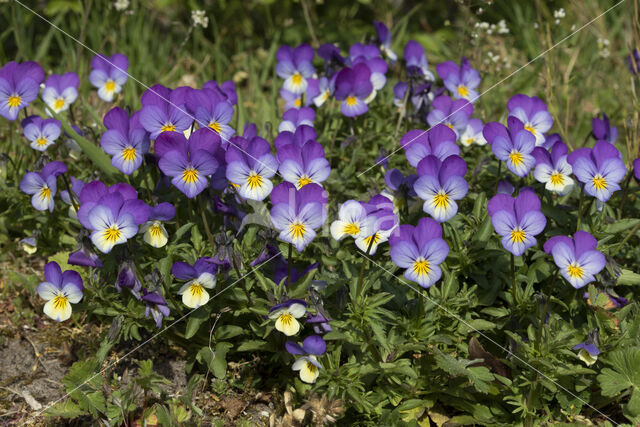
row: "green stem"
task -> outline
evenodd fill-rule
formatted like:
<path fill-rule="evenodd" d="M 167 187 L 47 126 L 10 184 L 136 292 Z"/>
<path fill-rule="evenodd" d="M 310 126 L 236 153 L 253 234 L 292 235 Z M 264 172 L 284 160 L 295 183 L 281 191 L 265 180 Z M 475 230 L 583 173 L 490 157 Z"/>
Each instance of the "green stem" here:
<path fill-rule="evenodd" d="M 214 239 L 207 221 L 205 210 L 206 210 L 205 206 L 205 202 L 204 198 L 200 198 L 199 209 L 200 207 L 201 218 L 204 224 L 205 230 L 206 233 L 209 241 L 212 253 L 215 252 L 215 246 Z"/>
<path fill-rule="evenodd" d="M 364 271 L 365 271 L 369 261 L 368 257 L 371 249 L 375 240 L 374 235 L 372 235 L 364 258 L 362 261 L 361 267 L 358 280 L 356 287 L 356 297 L 359 298 L 362 291 L 363 280 L 364 276 Z"/>
<path fill-rule="evenodd" d="M 291 286 L 291 275 L 292 255 L 292 247 L 293 247 L 292 243 L 289 243 L 288 246 L 287 268 L 287 280 L 286 284 L 287 286 Z"/>
<path fill-rule="evenodd" d="M 79 209 L 79 205 L 76 201 L 75 195 L 74 194 L 71 189 L 71 187 L 69 183 L 69 181 L 66 176 L 66 174 L 62 174 L 62 178 L 67 191 L 68 191 L 69 197 L 73 206 L 77 213 Z"/>
<path fill-rule="evenodd" d="M 237 265 L 234 254 L 232 253 L 230 257 L 232 264 L 232 265 L 238 276 L 239 281 L 240 279 L 241 286 L 247 298 L 247 301 L 250 306 L 254 305 L 253 304 L 251 296 L 246 286 L 246 282 L 244 277 L 241 273 L 238 266 Z"/>
<path fill-rule="evenodd" d="M 517 290 L 516 286 L 515 265 L 515 257 L 513 253 L 511 253 L 510 256 L 510 260 L 511 282 L 511 289 L 513 300 L 514 307 L 515 306 L 517 306 Z"/>
<path fill-rule="evenodd" d="M 625 237 L 618 245 L 615 251 L 611 252 L 609 256 L 613 257 L 617 254 L 624 245 L 640 228 L 640 222 L 638 222 L 629 232 Z"/>

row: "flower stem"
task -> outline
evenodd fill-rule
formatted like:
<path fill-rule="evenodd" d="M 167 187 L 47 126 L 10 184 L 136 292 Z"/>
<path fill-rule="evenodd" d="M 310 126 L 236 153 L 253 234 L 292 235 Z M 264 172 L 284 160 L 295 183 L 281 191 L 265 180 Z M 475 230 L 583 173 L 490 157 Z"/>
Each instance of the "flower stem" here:
<path fill-rule="evenodd" d="M 638 222 L 629 232 L 625 237 L 618 245 L 615 251 L 611 252 L 609 256 L 613 257 L 617 254 L 624 245 L 640 228 L 640 222 Z"/>
<path fill-rule="evenodd" d="M 231 261 L 232 265 L 237 275 L 244 293 L 246 294 L 248 304 L 251 306 L 253 305 L 252 299 L 248 290 L 246 286 L 246 282 L 244 277 L 241 272 L 236 262 L 235 255 L 234 257 L 235 250 L 233 250 L 229 258 L 231 259 Z"/>
<path fill-rule="evenodd" d="M 287 278 L 286 285 L 289 286 L 291 285 L 291 274 L 292 254 L 292 243 L 289 243 L 288 246 L 287 268 Z"/>
<path fill-rule="evenodd" d="M 202 220 L 204 224 L 205 230 L 211 247 L 211 251 L 214 252 L 215 250 L 215 245 L 213 236 L 209 227 L 209 225 L 206 218 L 205 210 L 205 202 L 203 197 L 202 199 L 201 197 L 199 206 Z"/>
<path fill-rule="evenodd" d="M 517 290 L 516 286 L 515 265 L 515 257 L 513 253 L 511 253 L 510 256 L 510 266 L 512 287 L 511 289 L 514 306 L 517 306 Z"/>
<path fill-rule="evenodd" d="M 79 205 L 76 200 L 75 196 L 72 191 L 68 180 L 66 176 L 67 175 L 63 173 L 61 176 L 69 195 L 69 197 L 73 206 L 76 211 L 76 213 L 79 209 Z"/>
<path fill-rule="evenodd" d="M 358 280 L 356 287 L 356 297 L 359 298 L 362 291 L 363 280 L 365 271 L 368 266 L 369 261 L 368 257 L 374 241 L 374 236 L 372 236 L 370 241 L 363 260 L 362 259 L 361 267 Z"/>

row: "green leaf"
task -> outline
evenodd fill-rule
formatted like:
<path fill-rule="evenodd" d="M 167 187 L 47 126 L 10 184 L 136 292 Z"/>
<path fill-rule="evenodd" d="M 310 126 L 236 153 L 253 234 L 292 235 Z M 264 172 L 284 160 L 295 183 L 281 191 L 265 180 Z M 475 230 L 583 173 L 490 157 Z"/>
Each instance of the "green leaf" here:
<path fill-rule="evenodd" d="M 601 387 L 601 394 L 604 396 L 615 396 L 622 391 L 632 386 L 639 390 L 640 386 L 640 349 L 636 348 L 621 350 L 611 352 L 608 356 L 608 361 L 612 364 L 612 369 L 605 367 L 597 377 Z"/>
<path fill-rule="evenodd" d="M 215 332 L 215 336 L 216 340 L 223 340 L 235 337 L 240 335 L 244 333 L 245 329 L 242 327 L 234 325 L 223 325 L 216 328 Z"/>
<path fill-rule="evenodd" d="M 604 232 L 608 234 L 613 234 L 628 230 L 630 229 L 640 222 L 640 219 L 622 219 L 614 221 L 615 222 L 604 227 Z"/>
<path fill-rule="evenodd" d="M 640 283 L 640 274 L 630 271 L 631 270 L 622 269 L 622 274 L 618 277 L 617 284 L 622 285 L 639 285 Z"/>
<path fill-rule="evenodd" d="M 185 333 L 185 338 L 189 339 L 195 335 L 202 324 L 209 319 L 209 313 L 202 307 L 201 307 L 190 315 L 186 328 Z"/>
<path fill-rule="evenodd" d="M 74 418 L 83 415 L 88 415 L 89 412 L 79 407 L 80 406 L 71 399 L 68 399 L 63 402 L 61 402 L 45 410 L 45 414 L 49 416 L 53 416 L 69 418 Z"/>

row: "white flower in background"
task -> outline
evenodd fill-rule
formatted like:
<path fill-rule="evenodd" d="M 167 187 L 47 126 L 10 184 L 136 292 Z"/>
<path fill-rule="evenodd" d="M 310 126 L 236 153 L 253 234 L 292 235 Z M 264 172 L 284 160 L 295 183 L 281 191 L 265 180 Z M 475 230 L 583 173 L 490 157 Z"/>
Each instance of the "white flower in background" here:
<path fill-rule="evenodd" d="M 113 4 L 114 8 L 118 11 L 124 11 L 128 8 L 130 4 L 129 0 L 116 0 Z"/>
<path fill-rule="evenodd" d="M 509 32 L 509 30 L 507 26 L 506 25 L 506 21 L 503 19 L 499 21 L 497 25 L 497 33 L 500 34 L 508 34 Z"/>
<path fill-rule="evenodd" d="M 558 25 L 562 19 L 566 17 L 566 14 L 564 8 L 560 8 L 560 9 L 554 11 L 555 24 Z"/>
<path fill-rule="evenodd" d="M 203 28 L 207 28 L 209 20 L 204 10 L 196 10 L 192 11 L 191 16 L 193 22 L 193 26 L 197 27 L 198 26 L 202 26 Z"/>

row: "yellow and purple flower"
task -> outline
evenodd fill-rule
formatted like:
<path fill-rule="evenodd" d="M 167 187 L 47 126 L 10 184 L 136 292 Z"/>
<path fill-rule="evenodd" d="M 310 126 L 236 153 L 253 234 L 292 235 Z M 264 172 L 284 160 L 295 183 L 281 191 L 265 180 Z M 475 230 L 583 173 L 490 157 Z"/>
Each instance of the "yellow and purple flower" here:
<path fill-rule="evenodd" d="M 19 112 L 37 98 L 40 90 L 40 85 L 44 79 L 44 71 L 40 65 L 31 61 L 20 63 L 12 61 L 0 68 L 0 116 L 12 121 L 17 119 Z"/>
<path fill-rule="evenodd" d="M 146 243 L 155 248 L 160 248 L 166 245 L 168 241 L 168 233 L 162 222 L 172 220 L 176 213 L 175 208 L 171 203 L 163 202 L 151 208 L 148 219 L 141 227 L 140 231 L 143 235 L 143 238 Z"/>
<path fill-rule="evenodd" d="M 307 304 L 304 300 L 296 299 L 291 299 L 271 308 L 268 315 L 269 319 L 276 319 L 275 328 L 287 336 L 291 336 L 297 334 L 301 328 L 301 324 L 297 319 L 305 316 Z"/>
<path fill-rule="evenodd" d="M 353 200 L 348 200 L 341 205 L 338 214 L 338 219 L 331 224 L 330 231 L 332 236 L 335 240 L 339 241 L 345 237 L 350 236 L 355 239 L 358 238 L 366 227 L 367 213 L 365 208 L 361 202 Z"/>
<path fill-rule="evenodd" d="M 138 114 L 138 119 L 141 126 L 150 134 L 150 139 L 156 139 L 161 132 L 168 131 L 184 132 L 191 126 L 193 119 L 187 113 L 186 100 L 185 100 L 187 92 L 193 89 L 186 87 L 180 87 L 172 90 L 160 84 L 156 84 L 144 92 L 141 98 L 142 107 Z"/>
<path fill-rule="evenodd" d="M 213 289 L 216 284 L 216 278 L 217 266 L 207 257 L 199 258 L 192 266 L 184 262 L 175 262 L 172 267 L 171 271 L 173 276 L 181 280 L 188 280 L 177 293 L 182 296 L 182 300 L 185 305 L 190 308 L 197 308 L 208 303 L 210 296 L 206 289 Z"/>
<path fill-rule="evenodd" d="M 484 126 L 481 120 L 477 118 L 473 118 L 469 120 L 469 121 L 465 129 L 460 136 L 460 142 L 465 146 L 477 145 L 482 146 L 487 144 L 487 140 L 484 138 L 483 131 Z"/>
<path fill-rule="evenodd" d="M 98 90 L 98 96 L 103 100 L 107 102 L 112 102 L 115 96 L 121 91 L 122 87 L 128 79 L 128 75 L 127 71 L 129 66 L 128 58 L 124 54 L 117 53 L 109 57 L 99 54 L 95 55 L 91 62 L 92 71 L 90 72 L 89 79 L 90 83 Z"/>
<path fill-rule="evenodd" d="M 419 43 L 411 39 L 405 46 L 404 53 L 404 57 L 406 64 L 408 75 L 418 76 L 428 81 L 434 81 L 435 79 L 434 75 L 428 70 L 428 63 L 423 46 Z"/>
<path fill-rule="evenodd" d="M 531 189 L 526 188 L 521 191 L 516 199 L 506 194 L 498 194 L 489 201 L 488 210 L 495 231 L 502 236 L 502 244 L 505 249 L 516 256 L 521 256 L 529 248 L 535 245 L 537 241 L 534 237 L 542 232 L 546 225 L 546 219 L 540 210 L 541 206 L 540 199 Z"/>
<path fill-rule="evenodd" d="M 301 94 L 305 92 L 307 88 L 307 79 L 313 76 L 315 72 L 312 62 L 314 57 L 314 51 L 312 47 L 306 44 L 301 44 L 294 49 L 286 45 L 280 47 L 275 55 L 278 62 L 276 66 L 276 72 L 279 77 L 285 80 L 283 87 L 286 90 L 294 94 Z"/>
<path fill-rule="evenodd" d="M 43 310 L 46 315 L 52 319 L 61 322 L 71 318 L 72 310 L 71 304 L 79 303 L 83 296 L 83 283 L 80 274 L 73 270 L 69 270 L 62 272 L 60 266 L 53 261 L 46 264 L 44 268 L 45 282 L 43 282 L 37 287 L 37 291 L 40 297 L 47 301 Z"/>
<path fill-rule="evenodd" d="M 430 218 L 421 218 L 416 228 L 411 225 L 400 225 L 391 236 L 389 240 L 391 246 L 390 255 L 394 263 L 399 267 L 405 269 L 404 278 L 417 283 L 427 289 L 441 278 L 442 272 L 439 266 L 446 258 L 449 252 L 448 244 L 442 239 L 442 229 L 439 223 Z"/>
<path fill-rule="evenodd" d="M 447 221 L 457 214 L 458 207 L 456 201 L 462 199 L 467 194 L 469 187 L 464 178 L 467 170 L 466 162 L 460 157 L 456 155 L 447 157 L 444 161 L 440 161 L 436 156 L 430 155 L 420 161 L 417 168 L 418 177 L 413 186 L 415 193 L 424 201 L 423 210 L 440 223 Z"/>
<path fill-rule="evenodd" d="M 254 137 L 250 140 L 240 137 L 236 137 L 231 140 L 231 143 L 226 152 L 225 158 L 227 163 L 226 170 L 226 179 L 236 186 L 238 194 L 246 199 L 255 200 L 263 200 L 270 194 L 273 188 L 273 184 L 270 179 L 275 175 L 278 168 L 278 164 L 276 159 L 271 153 L 271 146 L 265 139 L 258 137 Z"/>
<path fill-rule="evenodd" d="M 596 249 L 598 242 L 592 235 L 584 231 L 577 231 L 572 238 L 567 236 L 555 236 L 549 239 L 544 245 L 545 252 L 552 255 L 555 263 L 559 269 L 563 277 L 576 289 L 583 287 L 595 280 L 595 275 L 604 269 L 606 262 L 604 255 Z"/>
<path fill-rule="evenodd" d="M 465 99 L 452 100 L 448 95 L 443 95 L 434 99 L 432 103 L 433 110 L 427 115 L 427 121 L 430 126 L 434 127 L 440 124 L 444 124 L 455 132 L 457 139 L 465 131 L 474 110 L 473 105 Z"/>
<path fill-rule="evenodd" d="M 44 88 L 41 95 L 42 99 L 53 112 L 58 113 L 68 110 L 71 104 L 77 100 L 79 80 L 78 75 L 74 72 L 69 72 L 61 75 L 53 74 L 46 79 Z"/>
<path fill-rule="evenodd" d="M 597 328 L 589 333 L 586 341 L 578 344 L 571 349 L 579 350 L 578 354 L 578 358 L 584 362 L 586 366 L 591 366 L 596 363 L 598 357 L 600 353 L 598 346 L 598 330 Z"/>
<path fill-rule="evenodd" d="M 397 60 L 397 54 L 391 50 L 391 33 L 384 23 L 374 20 L 373 22 L 377 35 L 377 41 L 380 49 L 389 59 L 394 64 Z"/>
<path fill-rule="evenodd" d="M 342 101 L 341 106 L 341 110 L 342 114 L 348 117 L 355 117 L 363 114 L 368 111 L 367 99 L 374 89 L 371 80 L 371 72 L 368 66 L 364 63 L 358 63 L 351 68 L 347 67 L 343 68 L 337 75 L 335 81 L 335 90 L 334 95 L 337 100 Z"/>
<path fill-rule="evenodd" d="M 283 115 L 283 120 L 278 127 L 278 132 L 288 131 L 294 133 L 299 126 L 305 125 L 313 127 L 313 122 L 315 118 L 315 109 L 304 107 L 299 109 L 288 109 Z"/>
<path fill-rule="evenodd" d="M 323 148 L 317 141 L 309 140 L 301 146 L 294 143 L 283 146 L 277 152 L 277 156 L 279 163 L 279 172 L 284 180 L 293 184 L 299 189 L 311 183 L 320 184 L 328 178 L 331 170 L 329 163 L 325 157 L 325 153 Z"/>
<path fill-rule="evenodd" d="M 40 172 L 28 172 L 21 181 L 19 186 L 22 191 L 27 194 L 32 195 L 31 203 L 36 210 L 44 211 L 48 209 L 51 213 L 54 208 L 54 199 L 57 189 L 57 185 L 56 178 L 61 174 L 66 173 L 67 169 L 63 162 L 55 161 L 45 165 Z"/>
<path fill-rule="evenodd" d="M 200 128 L 208 128 L 221 136 L 223 146 L 227 146 L 229 139 L 234 135 L 235 131 L 229 124 L 233 116 L 233 105 L 223 96 L 208 86 L 200 90 L 194 89 L 187 90 L 186 99 L 186 105 L 189 110 L 195 117 Z"/>
<path fill-rule="evenodd" d="M 518 119 L 514 117 L 508 117 L 508 128 L 497 122 L 491 122 L 486 124 L 483 130 L 483 134 L 485 138 L 491 145 L 493 152 L 499 160 L 505 161 L 508 169 L 518 176 L 523 177 L 527 175 L 535 163 L 535 159 L 531 154 L 535 147 L 535 138 L 533 134 L 525 129 L 523 123 Z"/>
<path fill-rule="evenodd" d="M 550 152 L 541 147 L 536 147 L 531 154 L 536 160 L 536 165 L 533 174 L 535 178 L 538 182 L 544 183 L 547 190 L 558 194 L 562 196 L 570 193 L 573 188 L 574 182 L 571 176 L 573 170 L 567 159 L 568 148 L 562 141 L 558 141 L 553 146 Z"/>
<path fill-rule="evenodd" d="M 545 103 L 539 97 L 531 97 L 521 94 L 516 94 L 508 102 L 507 106 L 509 111 L 509 117 L 514 117 L 518 119 L 523 123 L 524 129 L 530 132 L 535 138 L 535 145 L 540 146 L 544 144 L 546 138 L 545 134 L 552 126 L 554 121 Z"/>
<path fill-rule="evenodd" d="M 162 322 L 163 318 L 168 317 L 170 313 L 170 310 L 166 301 L 159 293 L 154 291 L 150 292 L 143 288 L 142 291 L 143 294 L 141 299 L 146 303 L 145 313 L 145 317 L 148 318 L 150 314 L 151 314 L 158 328 L 162 327 Z"/>
<path fill-rule="evenodd" d="M 439 160 L 444 161 L 448 156 L 460 154 L 460 148 L 456 143 L 456 136 L 455 132 L 443 124 L 438 124 L 427 131 L 416 129 L 409 131 L 401 138 L 401 145 L 404 149 L 407 160 L 413 167 L 417 167 L 421 160 L 427 156 L 432 155 L 436 156 Z"/>
<path fill-rule="evenodd" d="M 121 108 L 115 107 L 106 114 L 103 120 L 105 126 L 108 130 L 101 136 L 101 146 L 106 153 L 112 156 L 111 164 L 126 175 L 131 175 L 142 163 L 144 154 L 148 152 L 150 145 L 149 135 L 145 129 L 141 126 L 139 120 L 142 112 L 134 114 L 130 119 L 127 112 Z"/>
<path fill-rule="evenodd" d="M 21 122 L 23 129 L 24 136 L 30 141 L 30 147 L 39 151 L 44 151 L 57 140 L 61 133 L 61 125 L 59 121 L 54 119 L 43 119 L 36 115 L 28 117 Z"/>
<path fill-rule="evenodd" d="M 480 73 L 471 66 L 466 57 L 463 56 L 459 65 L 452 61 L 446 61 L 436 66 L 436 71 L 442 80 L 445 86 L 455 99 L 465 99 L 473 103 L 477 100 L 478 96 L 477 88 L 481 81 Z"/>
<path fill-rule="evenodd" d="M 302 346 L 295 342 L 289 341 L 285 344 L 286 350 L 293 355 L 300 355 L 301 357 L 297 358 L 292 367 L 292 370 L 300 372 L 300 379 L 307 383 L 315 383 L 319 375 L 319 372 L 322 367 L 316 358 L 326 352 L 326 343 L 319 335 L 311 335 L 304 339 Z"/>
<path fill-rule="evenodd" d="M 356 238 L 354 235 L 356 246 L 367 255 L 371 255 L 375 254 L 379 245 L 384 242 L 388 241 L 389 237 L 397 227 L 399 220 L 394 208 L 395 208 L 392 200 L 381 194 L 373 196 L 368 202 L 361 202 L 364 208 L 367 216 L 363 223 L 362 229 Z"/>
<path fill-rule="evenodd" d="M 594 197 L 603 203 L 607 201 L 614 192 L 621 189 L 619 183 L 623 180 L 626 173 L 626 166 L 622 160 L 622 156 L 619 150 L 612 144 L 603 140 L 596 142 L 593 148 L 580 148 L 569 154 L 567 160 L 571 165 L 575 176 L 580 182 L 584 184 L 584 191 L 589 195 Z"/>

